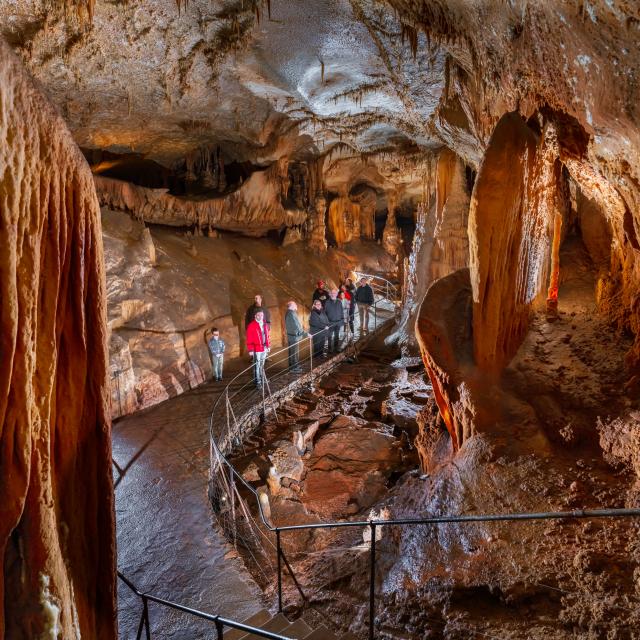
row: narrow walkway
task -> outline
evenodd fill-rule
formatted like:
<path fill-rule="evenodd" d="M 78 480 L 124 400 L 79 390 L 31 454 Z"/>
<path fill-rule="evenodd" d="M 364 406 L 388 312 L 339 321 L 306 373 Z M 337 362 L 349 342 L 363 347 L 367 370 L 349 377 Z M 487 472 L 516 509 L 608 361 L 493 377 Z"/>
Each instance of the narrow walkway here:
<path fill-rule="evenodd" d="M 120 480 L 115 471 L 118 556 L 118 568 L 141 589 L 201 610 L 243 620 L 263 608 L 262 593 L 215 525 L 207 495 L 207 483 L 209 464 L 209 416 L 215 397 L 224 387 L 224 383 L 209 383 L 162 404 L 118 421 L 113 425 L 113 459 L 125 472 Z M 212 637 L 212 626 L 189 616 L 151 603 L 150 618 L 154 638 L 181 640 Z M 123 584 L 119 583 L 119 632 L 122 639 L 135 638 L 141 610 L 140 602 Z M 246 365 L 246 360 L 232 363 L 238 372 Z"/>
<path fill-rule="evenodd" d="M 209 417 L 216 398 L 224 390 L 226 382 L 209 383 L 149 409 L 118 420 L 113 426 L 113 459 L 123 473 L 115 469 L 118 569 L 140 589 L 200 610 L 242 621 L 264 608 L 263 594 L 215 524 L 207 494 L 209 463 Z M 150 619 L 153 637 L 171 640 L 192 640 L 212 637 L 212 626 L 193 617 L 150 603 Z M 141 611 L 140 601 L 123 584 L 119 582 L 119 632 L 122 639 L 135 638 Z M 286 353 L 274 366 L 272 390 L 289 384 L 293 376 L 286 371 Z M 249 361 L 245 358 L 225 362 L 225 379 L 229 380 L 248 366 Z M 239 381 L 241 402 L 256 401 L 258 393 L 246 391 Z M 381 310 L 382 320 L 393 316 L 392 309 Z"/>

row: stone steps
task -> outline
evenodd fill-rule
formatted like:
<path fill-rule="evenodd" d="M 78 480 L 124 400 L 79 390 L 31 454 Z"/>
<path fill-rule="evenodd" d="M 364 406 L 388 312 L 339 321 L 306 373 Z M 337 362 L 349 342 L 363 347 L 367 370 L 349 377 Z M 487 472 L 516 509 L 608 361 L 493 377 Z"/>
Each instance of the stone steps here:
<path fill-rule="evenodd" d="M 356 640 L 352 634 L 337 635 L 323 625 L 313 630 L 301 617 L 292 623 L 282 614 L 271 615 L 268 611 L 263 609 L 244 621 L 243 624 L 282 635 L 295 640 Z M 261 636 L 234 629 L 224 632 L 224 640 L 260 640 Z"/>

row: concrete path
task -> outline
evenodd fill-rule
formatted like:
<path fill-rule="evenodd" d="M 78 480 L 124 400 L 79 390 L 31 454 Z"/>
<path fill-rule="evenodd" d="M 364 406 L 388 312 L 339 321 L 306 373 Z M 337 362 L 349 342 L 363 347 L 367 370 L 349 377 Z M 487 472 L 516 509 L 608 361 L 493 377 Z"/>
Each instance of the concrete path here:
<path fill-rule="evenodd" d="M 162 404 L 118 421 L 113 425 L 113 458 L 125 472 L 116 487 L 118 568 L 141 590 L 208 612 L 244 620 L 264 607 L 261 592 L 214 524 L 207 494 L 207 481 L 209 464 L 208 419 L 216 394 L 224 388 L 224 383 L 205 385 Z M 215 637 L 211 624 L 152 603 L 149 608 L 153 638 L 179 640 Z M 120 581 L 119 588 L 119 617 L 120 639 L 135 638 L 141 610 L 141 602 Z"/>

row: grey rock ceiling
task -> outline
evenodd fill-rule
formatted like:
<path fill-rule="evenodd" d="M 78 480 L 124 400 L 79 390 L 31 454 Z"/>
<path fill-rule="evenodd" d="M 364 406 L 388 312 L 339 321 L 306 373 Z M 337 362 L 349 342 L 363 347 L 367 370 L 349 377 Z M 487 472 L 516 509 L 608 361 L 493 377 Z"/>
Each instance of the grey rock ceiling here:
<path fill-rule="evenodd" d="M 254 0 L 193 0 L 179 9 L 174 0 L 97 1 L 92 22 L 82 18 L 84 12 L 60 8 L 45 0 L 1 1 L 0 6 L 0 29 L 60 109 L 80 146 L 122 153 L 137 152 L 168 167 L 198 149 L 220 144 L 227 158 L 265 164 L 285 155 L 292 157 L 323 153 L 335 145 L 343 155 L 398 150 L 415 152 L 435 144 L 429 128 L 444 85 L 444 54 L 428 45 L 422 34 L 415 59 L 399 22 L 386 3 L 367 0 L 271 0 L 271 18 L 265 5 Z"/>

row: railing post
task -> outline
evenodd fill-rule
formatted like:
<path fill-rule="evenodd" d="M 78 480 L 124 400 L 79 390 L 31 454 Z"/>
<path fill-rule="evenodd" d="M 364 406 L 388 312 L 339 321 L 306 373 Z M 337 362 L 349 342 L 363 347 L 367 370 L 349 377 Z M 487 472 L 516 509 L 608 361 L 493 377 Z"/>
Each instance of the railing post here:
<path fill-rule="evenodd" d="M 278 599 L 278 612 L 282 613 L 283 609 L 282 596 L 282 580 L 281 557 L 281 532 L 277 527 L 275 531 L 276 532 L 277 564 L 277 577 Z"/>
<path fill-rule="evenodd" d="M 215 623 L 217 634 L 217 640 L 223 640 L 224 629 L 224 625 L 219 619 L 215 619 Z"/>
<path fill-rule="evenodd" d="M 148 601 L 145 595 L 139 594 L 142 600 L 143 604 L 143 609 L 137 633 L 136 640 L 140 640 L 142 636 L 142 631 L 144 627 L 146 640 L 151 640 L 150 624 L 149 619 L 148 605 Z"/>
<path fill-rule="evenodd" d="M 376 555 L 376 525 L 374 522 L 370 522 L 371 537 L 370 548 L 370 582 L 369 605 L 369 640 L 374 640 L 375 596 Z"/>
<path fill-rule="evenodd" d="M 311 334 L 309 334 L 309 339 L 310 359 L 310 371 L 312 371 L 313 367 L 313 339 Z"/>

